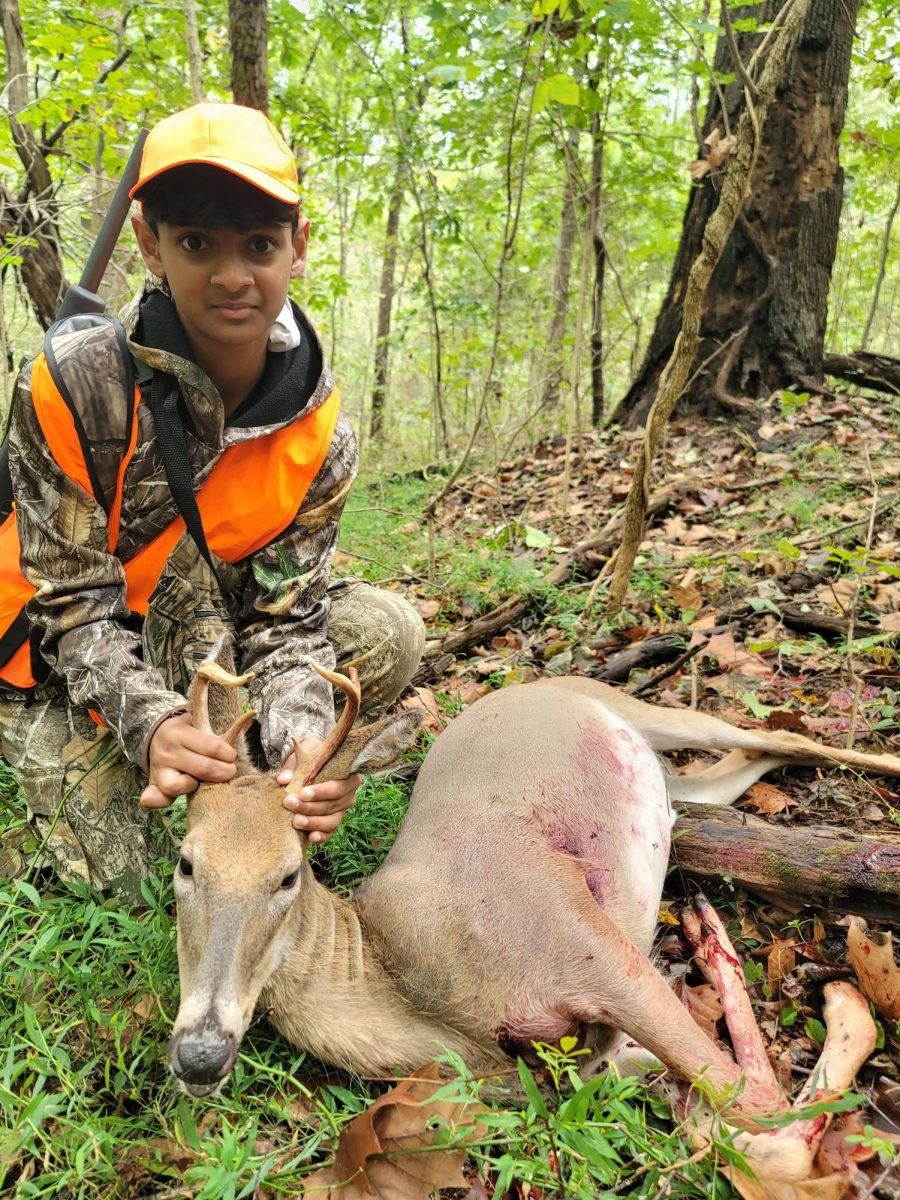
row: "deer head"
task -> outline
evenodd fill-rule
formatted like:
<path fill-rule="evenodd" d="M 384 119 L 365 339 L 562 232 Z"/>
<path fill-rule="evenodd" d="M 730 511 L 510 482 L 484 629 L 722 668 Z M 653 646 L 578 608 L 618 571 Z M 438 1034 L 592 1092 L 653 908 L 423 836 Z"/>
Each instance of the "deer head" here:
<path fill-rule="evenodd" d="M 239 775 L 229 784 L 202 784 L 189 802 L 186 834 L 175 871 L 178 952 L 181 1000 L 169 1046 L 170 1067 L 187 1091 L 198 1097 L 213 1093 L 228 1076 L 263 986 L 302 939 L 304 905 L 312 902 L 317 886 L 305 856 L 307 836 L 293 827 L 290 813 L 283 805 L 284 790 L 273 777 L 257 771 L 239 759 Z M 405 711 L 350 732 L 359 710 L 360 690 L 355 670 L 349 678 L 313 666 L 347 695 L 340 721 L 315 755 L 305 754 L 294 738 L 297 763 L 288 792 L 295 793 L 299 787 L 389 765 L 409 743 L 419 723 L 420 713 Z M 249 678 L 230 675 L 212 662 L 200 666 L 193 690 L 193 719 L 198 728 L 210 732 L 208 690 L 210 681 L 232 689 Z M 234 744 L 256 714 L 231 713 L 225 739 Z"/>

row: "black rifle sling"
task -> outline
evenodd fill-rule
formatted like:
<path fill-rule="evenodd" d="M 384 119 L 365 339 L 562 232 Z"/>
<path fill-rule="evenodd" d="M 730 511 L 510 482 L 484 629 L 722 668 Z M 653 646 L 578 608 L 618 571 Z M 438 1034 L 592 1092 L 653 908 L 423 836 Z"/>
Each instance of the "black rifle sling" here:
<path fill-rule="evenodd" d="M 23 608 L 0 638 L 0 665 L 5 665 L 13 655 L 27 639 L 29 635 L 30 623 Z"/>
<path fill-rule="evenodd" d="M 184 520 L 188 532 L 221 588 L 222 583 L 210 552 L 193 488 L 193 480 L 184 427 L 178 409 L 181 394 L 177 381 L 159 370 L 155 370 L 146 393 L 168 484 L 177 509 Z"/>

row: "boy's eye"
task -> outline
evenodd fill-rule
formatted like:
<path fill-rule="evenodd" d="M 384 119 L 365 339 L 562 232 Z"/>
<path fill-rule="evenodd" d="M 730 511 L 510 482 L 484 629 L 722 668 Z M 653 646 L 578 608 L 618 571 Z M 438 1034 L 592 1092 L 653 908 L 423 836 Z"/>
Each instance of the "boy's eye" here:
<path fill-rule="evenodd" d="M 276 247 L 276 243 L 272 238 L 265 236 L 257 236 L 252 239 L 250 244 L 253 252 L 259 254 L 267 254 L 272 252 Z"/>
<path fill-rule="evenodd" d="M 189 233 L 184 235 L 179 239 L 182 246 L 189 251 L 195 252 L 205 248 L 205 241 L 200 234 L 193 233 Z"/>

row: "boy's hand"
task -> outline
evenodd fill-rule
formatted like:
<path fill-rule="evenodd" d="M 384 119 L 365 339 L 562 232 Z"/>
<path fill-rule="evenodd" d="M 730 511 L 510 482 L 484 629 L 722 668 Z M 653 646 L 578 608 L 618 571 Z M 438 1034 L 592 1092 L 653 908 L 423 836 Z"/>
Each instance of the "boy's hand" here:
<path fill-rule="evenodd" d="M 167 807 L 179 795 L 192 793 L 201 782 L 228 782 L 236 776 L 236 751 L 228 742 L 212 734 L 207 734 L 195 728 L 188 713 L 181 713 L 166 719 L 158 727 L 151 740 L 149 748 L 149 783 L 140 796 L 140 805 L 149 808 Z"/>
<path fill-rule="evenodd" d="M 316 783 L 301 789 L 298 794 L 287 793 L 283 805 L 295 814 L 292 822 L 295 828 L 308 834 L 310 843 L 324 843 L 336 830 L 344 814 L 355 803 L 356 793 L 363 779 L 358 773 L 344 780 Z M 285 762 L 277 777 L 278 784 L 286 786 L 290 783 L 296 763 L 296 755 L 292 752 Z M 305 753 L 313 753 L 321 744 L 321 740 L 313 737 L 305 737 L 300 744 Z"/>

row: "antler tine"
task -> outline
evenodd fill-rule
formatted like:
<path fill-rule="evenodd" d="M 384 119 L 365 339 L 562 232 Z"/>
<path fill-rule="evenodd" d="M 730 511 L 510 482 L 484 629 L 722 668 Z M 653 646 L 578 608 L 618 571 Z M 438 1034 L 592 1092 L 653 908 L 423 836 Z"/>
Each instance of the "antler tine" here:
<path fill-rule="evenodd" d="M 361 690 L 357 669 L 350 666 L 347 676 L 329 670 L 311 661 L 310 665 L 319 675 L 344 692 L 346 698 L 345 707 L 337 724 L 320 747 L 311 766 L 304 762 L 304 755 L 297 738 L 293 738 L 297 762 L 297 768 L 288 790 L 306 786 L 313 782 L 344 741 L 358 716 L 361 699 Z"/>
<path fill-rule="evenodd" d="M 214 661 L 208 659 L 198 666 L 192 689 L 192 722 L 195 728 L 205 733 L 213 734 L 209 713 L 208 691 L 209 683 L 214 682 L 222 686 L 235 687 L 243 685 L 253 678 L 252 672 L 239 676 L 231 674 Z"/>

